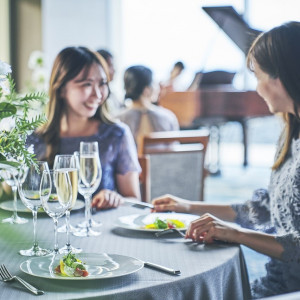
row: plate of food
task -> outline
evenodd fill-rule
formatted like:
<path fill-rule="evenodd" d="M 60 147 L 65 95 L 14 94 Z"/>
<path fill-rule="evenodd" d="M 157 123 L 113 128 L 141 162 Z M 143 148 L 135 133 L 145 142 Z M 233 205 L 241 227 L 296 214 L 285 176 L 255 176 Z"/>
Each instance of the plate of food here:
<path fill-rule="evenodd" d="M 14 207 L 13 200 L 5 200 L 7 201 L 0 202 L 0 208 L 7 211 L 14 211 Z M 22 202 L 22 201 L 18 199 L 17 202 L 17 212 L 26 212 L 31 213 L 31 210 L 26 207 Z M 85 205 L 84 201 L 82 200 L 77 199 L 75 206 L 71 209 L 74 210 L 78 210 L 84 207 Z M 44 213 L 44 212 L 43 208 L 41 208 L 37 211 Z"/>
<path fill-rule="evenodd" d="M 74 254 L 70 253 L 66 255 L 60 255 L 39 257 L 31 258 L 25 261 L 20 265 L 20 269 L 25 273 L 38 277 L 61 280 L 84 280 L 101 279 L 118 277 L 134 273 L 143 268 L 144 264 L 141 260 L 131 257 L 117 254 L 97 253 L 84 253 Z"/>
<path fill-rule="evenodd" d="M 125 216 L 119 217 L 116 223 L 116 226 L 127 229 L 140 231 L 153 232 L 157 232 L 172 228 L 175 228 L 182 231 L 186 230 L 191 222 L 200 216 L 190 214 L 178 213 L 172 212 L 170 213 L 160 213 L 140 214 L 136 214 Z"/>

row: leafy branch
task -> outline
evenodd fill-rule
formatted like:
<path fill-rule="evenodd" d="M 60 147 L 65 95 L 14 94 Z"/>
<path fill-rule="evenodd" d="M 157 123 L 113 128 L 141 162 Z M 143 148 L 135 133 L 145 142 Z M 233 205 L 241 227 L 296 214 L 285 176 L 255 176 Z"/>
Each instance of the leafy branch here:
<path fill-rule="evenodd" d="M 31 93 L 23 95 L 16 94 L 14 79 L 9 75 L 6 76 L 10 92 L 5 94 L 2 87 L 0 86 L 0 122 L 11 123 L 11 128 L 2 130 L 0 130 L 0 163 L 13 166 L 17 166 L 22 163 L 26 164 L 28 166 L 35 164 L 36 160 L 35 156 L 31 150 L 26 148 L 26 140 L 28 135 L 35 129 L 43 124 L 46 120 L 45 116 L 41 114 L 35 117 L 30 118 L 29 114 L 32 108 L 33 102 L 40 101 L 44 102 L 47 97 L 45 93 Z"/>

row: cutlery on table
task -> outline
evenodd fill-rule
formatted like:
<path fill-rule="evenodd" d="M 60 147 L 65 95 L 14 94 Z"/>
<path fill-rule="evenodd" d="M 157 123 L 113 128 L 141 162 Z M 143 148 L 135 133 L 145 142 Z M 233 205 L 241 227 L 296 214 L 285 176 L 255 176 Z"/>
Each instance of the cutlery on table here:
<path fill-rule="evenodd" d="M 161 231 L 155 233 L 156 236 L 159 237 L 165 234 L 167 234 L 173 232 L 178 233 L 181 237 L 185 237 L 185 234 L 181 231 L 176 228 L 171 228 Z"/>
<path fill-rule="evenodd" d="M 138 201 L 126 199 L 124 199 L 123 202 L 123 204 L 127 204 L 137 208 L 141 208 L 143 209 L 148 208 L 152 209 L 155 207 L 152 204 L 145 202 Z"/>
<path fill-rule="evenodd" d="M 31 285 L 21 278 L 17 276 L 12 276 L 7 269 L 3 263 L 0 267 L 0 275 L 2 278 L 4 282 L 6 282 L 11 281 L 15 279 L 19 281 L 22 285 L 28 289 L 28 290 L 37 295 L 41 295 L 44 294 L 44 291 L 38 289 Z"/>
<path fill-rule="evenodd" d="M 181 271 L 180 270 L 176 270 L 160 265 L 150 262 L 144 262 L 144 266 L 155 269 L 168 273 L 174 275 L 181 275 Z"/>
<path fill-rule="evenodd" d="M 175 232 L 179 234 L 181 237 L 185 237 L 185 234 L 181 231 L 176 228 L 172 228 L 168 229 L 161 231 L 155 233 L 156 236 L 159 237 L 165 234 L 172 233 L 170 232 Z M 214 238 L 214 243 L 219 244 L 228 244 L 228 242 L 219 240 L 215 240 Z M 193 241 L 196 243 L 201 244 L 205 244 L 205 242 L 203 241 Z"/>

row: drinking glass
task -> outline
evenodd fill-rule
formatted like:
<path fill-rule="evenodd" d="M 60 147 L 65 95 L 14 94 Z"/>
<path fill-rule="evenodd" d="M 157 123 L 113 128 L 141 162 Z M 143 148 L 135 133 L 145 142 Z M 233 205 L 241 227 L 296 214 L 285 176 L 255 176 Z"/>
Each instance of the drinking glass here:
<path fill-rule="evenodd" d="M 68 171 L 58 170 L 51 170 L 49 171 L 44 171 L 42 176 L 40 188 L 40 194 L 42 205 L 46 213 L 53 219 L 54 225 L 54 247 L 53 254 L 58 254 L 59 252 L 57 235 L 58 219 L 64 215 L 69 208 L 72 202 L 72 187 Z"/>
<path fill-rule="evenodd" d="M 67 171 L 71 182 L 72 190 L 72 199 L 71 204 L 69 208 L 66 212 L 66 219 L 65 217 L 66 224 L 58 229 L 58 232 L 66 232 L 67 236 L 67 242 L 64 247 L 60 249 L 60 253 L 68 253 L 71 251 L 74 253 L 78 253 L 82 252 L 82 249 L 71 246 L 70 239 L 70 232 L 74 232 L 80 230 L 70 225 L 70 212 L 76 203 L 78 191 L 78 175 L 79 177 L 78 167 L 76 163 L 74 155 L 56 155 L 54 162 L 54 170 L 58 170 Z"/>
<path fill-rule="evenodd" d="M 13 215 L 10 217 L 2 220 L 2 223 L 19 224 L 23 224 L 28 222 L 28 220 L 24 218 L 19 217 L 17 213 L 17 191 L 18 185 L 22 178 L 26 173 L 28 169 L 26 166 L 20 166 L 19 168 L 9 167 L 6 169 L 2 169 L 1 172 L 1 176 L 9 186 L 11 186 L 12 191 L 13 195 Z"/>
<path fill-rule="evenodd" d="M 100 235 L 100 232 L 92 230 L 93 225 L 91 215 L 91 202 L 92 194 L 95 192 L 99 185 L 101 180 L 102 172 L 99 155 L 98 146 L 98 142 L 80 142 L 80 155 L 77 151 L 75 154 L 76 160 L 79 167 L 79 176 L 78 189 L 79 193 L 83 195 L 85 200 L 85 218 L 84 227 L 79 231 L 72 234 L 79 236 L 95 236 Z M 96 223 L 94 220 L 94 224 Z"/>
<path fill-rule="evenodd" d="M 40 195 L 40 189 L 41 179 L 44 171 L 49 172 L 49 168 L 47 162 L 41 161 L 37 161 L 35 165 L 31 165 L 28 169 L 28 171 L 21 183 L 19 185 L 19 194 L 21 199 L 25 206 L 31 210 L 33 215 L 33 231 L 34 241 L 33 245 L 30 249 L 26 250 L 20 250 L 19 253 L 24 256 L 41 256 L 49 254 L 49 250 L 40 248 L 38 245 L 36 234 L 37 212 L 42 205 Z"/>

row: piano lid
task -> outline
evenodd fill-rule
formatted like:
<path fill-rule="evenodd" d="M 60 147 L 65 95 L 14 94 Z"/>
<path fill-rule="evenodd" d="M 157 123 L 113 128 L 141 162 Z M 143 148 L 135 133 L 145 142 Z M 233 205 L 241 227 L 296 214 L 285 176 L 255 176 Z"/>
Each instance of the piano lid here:
<path fill-rule="evenodd" d="M 242 51 L 246 56 L 251 45 L 254 40 L 261 32 L 261 31 L 251 28 L 245 21 L 240 14 L 237 13 L 232 6 L 216 6 L 212 7 L 201 7 L 217 24 L 227 35 Z"/>

